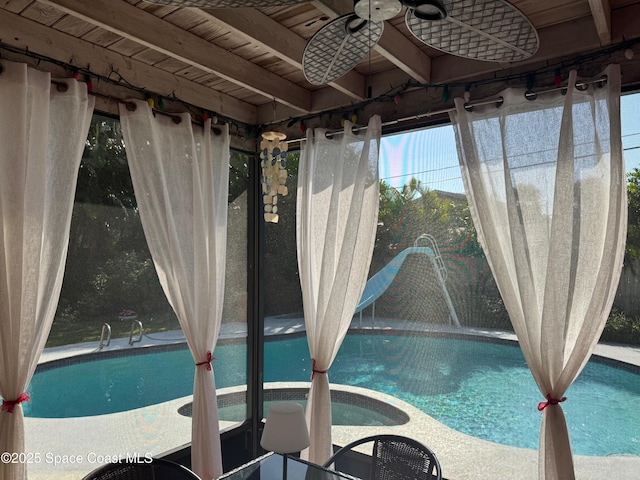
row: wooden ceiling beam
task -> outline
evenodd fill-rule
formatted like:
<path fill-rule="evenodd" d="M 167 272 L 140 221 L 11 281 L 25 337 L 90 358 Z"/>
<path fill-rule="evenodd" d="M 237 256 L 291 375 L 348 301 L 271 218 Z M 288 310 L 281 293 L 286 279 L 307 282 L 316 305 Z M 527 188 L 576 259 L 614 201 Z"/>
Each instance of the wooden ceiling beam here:
<path fill-rule="evenodd" d="M 277 22 L 268 16 L 255 9 L 245 8 L 241 9 L 200 9 L 200 14 L 206 19 L 253 44 L 257 44 L 262 48 L 298 69 L 302 69 L 302 61 L 306 40 Z M 357 101 L 365 99 L 365 80 L 362 75 L 353 70 L 328 85 Z"/>
<path fill-rule="evenodd" d="M 40 0 L 41 2 L 52 6 L 66 13 L 140 44 L 208 72 L 213 73 L 233 83 L 304 112 L 309 111 L 311 107 L 311 93 L 302 87 L 250 62 L 172 24 L 121 0 L 93 0 L 89 2 L 82 0 Z"/>
<path fill-rule="evenodd" d="M 595 27 L 602 46 L 606 46 L 610 44 L 612 40 L 611 21 L 611 7 L 610 0 L 589 0 L 589 4 L 591 11 Z"/>
<path fill-rule="evenodd" d="M 257 119 L 257 110 L 254 106 L 225 94 L 210 89 L 202 85 L 105 48 L 93 44 L 26 18 L 0 9 L 0 29 L 3 43 L 26 51 L 30 51 L 64 64 L 72 64 L 79 68 L 88 68 L 93 73 L 112 80 L 116 85 L 119 78 L 123 79 L 122 85 L 128 88 L 134 86 L 170 98 L 174 93 L 180 100 L 235 120 L 249 124 L 255 124 Z M 100 91 L 102 82 L 94 82 L 94 90 Z M 132 97 L 136 96 L 135 92 L 131 92 Z"/>

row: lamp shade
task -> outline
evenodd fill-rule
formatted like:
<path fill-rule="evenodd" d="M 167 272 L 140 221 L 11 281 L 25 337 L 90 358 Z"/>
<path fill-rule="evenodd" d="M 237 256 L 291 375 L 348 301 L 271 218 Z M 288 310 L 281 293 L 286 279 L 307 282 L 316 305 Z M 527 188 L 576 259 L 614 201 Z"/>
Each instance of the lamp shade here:
<path fill-rule="evenodd" d="M 310 443 L 308 430 L 302 405 L 294 402 L 280 402 L 272 405 L 269 409 L 265 425 L 261 439 L 261 445 L 265 450 L 269 450 L 276 453 L 285 454 L 298 452 L 308 447 Z"/>

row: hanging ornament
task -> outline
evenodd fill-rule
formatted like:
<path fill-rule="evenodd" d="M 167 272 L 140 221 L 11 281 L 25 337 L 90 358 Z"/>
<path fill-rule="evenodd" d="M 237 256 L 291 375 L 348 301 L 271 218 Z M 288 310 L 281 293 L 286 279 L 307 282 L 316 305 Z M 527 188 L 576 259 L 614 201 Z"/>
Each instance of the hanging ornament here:
<path fill-rule="evenodd" d="M 284 133 L 272 131 L 262 133 L 261 149 L 260 156 L 262 172 L 262 191 L 264 207 L 264 218 L 266 222 L 274 223 L 278 223 L 279 219 L 278 210 L 278 195 L 286 196 L 288 193 L 288 189 L 286 185 L 287 174 L 286 165 L 286 157 L 288 148 L 288 144 L 283 141 L 287 138 Z"/>

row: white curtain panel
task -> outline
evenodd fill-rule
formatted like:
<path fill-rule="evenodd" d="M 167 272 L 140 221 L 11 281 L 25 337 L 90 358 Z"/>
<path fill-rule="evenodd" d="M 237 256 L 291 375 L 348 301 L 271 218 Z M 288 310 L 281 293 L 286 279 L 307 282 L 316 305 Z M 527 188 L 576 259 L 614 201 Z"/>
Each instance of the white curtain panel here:
<path fill-rule="evenodd" d="M 575 70 L 569 74 L 566 93 L 541 94 L 536 100 L 525 99 L 524 91 L 512 89 L 502 92 L 504 103 L 498 108 L 493 105 L 465 110 L 463 99 L 456 99 L 456 111 L 452 113 L 464 183 L 476 228 L 527 362 L 542 395 L 538 409 L 542 412 L 539 452 L 539 478 L 565 480 L 575 478 L 569 437 L 561 405 L 566 391 L 585 365 L 602 332 L 612 305 L 622 267 L 627 216 L 625 172 L 622 154 L 619 104 L 620 90 L 619 66 L 613 65 L 605 70 L 606 85 L 591 83 L 586 87 L 576 86 L 577 76 Z M 539 399 L 531 399 L 533 409 Z"/>
<path fill-rule="evenodd" d="M 324 129 L 308 130 L 306 142 L 303 146 L 299 166 L 297 200 L 297 251 L 307 337 L 314 370 L 306 411 L 311 441 L 309 449 L 303 453 L 311 462 L 322 464 L 332 453 L 331 430 L 331 401 L 327 371 L 330 367 L 346 334 L 366 282 L 374 246 L 378 218 L 379 186 L 378 162 L 381 127 L 380 116 L 375 116 L 370 119 L 366 132 L 352 133 L 352 123 L 346 121 L 343 134 L 328 138 Z"/>
<path fill-rule="evenodd" d="M 147 102 L 135 101 L 136 109 L 132 111 L 125 105 L 120 106 L 123 134 L 135 193 L 145 234 L 161 285 L 179 321 L 194 359 L 195 369 L 192 424 L 192 468 L 202 479 L 209 480 L 222 474 L 221 450 L 214 374 L 210 365 L 221 324 L 224 296 L 229 166 L 229 138 L 227 126 L 220 126 L 221 134 L 217 135 L 211 131 L 211 121 L 207 120 L 203 127 L 192 126 L 189 113 L 180 114 L 180 123 L 165 115 L 154 115 Z"/>
<path fill-rule="evenodd" d="M 38 71 L 22 64 L 2 60 L 0 78 L 0 213 L 0 386 L 0 395 L 4 402 L 0 412 L 0 452 L 24 452 L 25 442 L 22 406 L 17 401 L 26 401 L 25 391 L 35 370 L 53 321 L 61 289 L 68 247 L 70 225 L 78 171 L 93 111 L 94 97 L 88 97 L 86 84 L 70 79 L 58 80 L 64 84 L 58 88 L 52 84 L 50 74 Z M 25 464 L 0 462 L 0 479 L 13 480 L 26 478 Z"/>

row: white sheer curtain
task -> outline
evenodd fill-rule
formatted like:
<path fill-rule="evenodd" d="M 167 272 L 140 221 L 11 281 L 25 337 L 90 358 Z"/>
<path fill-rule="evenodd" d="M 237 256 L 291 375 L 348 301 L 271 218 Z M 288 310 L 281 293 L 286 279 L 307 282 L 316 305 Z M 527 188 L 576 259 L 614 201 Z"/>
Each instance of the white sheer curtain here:
<path fill-rule="evenodd" d="M 3 400 L 0 412 L 0 452 L 24 452 L 25 444 L 22 402 L 29 399 L 25 393 L 47 339 L 59 299 L 68 247 L 70 225 L 78 170 L 93 111 L 94 99 L 88 96 L 86 85 L 71 79 L 60 80 L 59 88 L 51 84 L 51 74 L 37 71 L 24 64 L 2 61 L 0 77 L 0 218 L 1 229 L 0 238 L 0 395 Z M 25 464 L 0 462 L 0 479 L 9 480 L 26 478 Z"/>
<path fill-rule="evenodd" d="M 461 99 L 456 99 L 456 111 L 452 114 L 463 177 L 476 228 L 527 362 L 545 401 L 537 407 L 542 411 L 539 457 L 539 478 L 565 480 L 575 478 L 569 437 L 561 405 L 565 392 L 582 369 L 596 345 L 610 311 L 621 271 L 626 230 L 626 193 L 624 164 L 622 156 L 619 106 L 620 88 L 620 69 L 614 65 L 605 70 L 606 84 L 590 83 L 587 88 L 576 87 L 576 71 L 570 73 L 566 94 L 546 94 L 533 101 L 525 99 L 523 90 L 508 90 L 502 93 L 505 102 L 498 108 L 492 105 L 467 111 Z"/>
<path fill-rule="evenodd" d="M 313 462 L 322 464 L 332 453 L 331 432 L 331 401 L 327 371 L 330 367 L 345 336 L 366 282 L 374 246 L 377 225 L 379 194 L 378 160 L 381 131 L 380 116 L 375 116 L 370 119 L 366 133 L 353 134 L 351 122 L 346 122 L 343 135 L 327 138 L 325 129 L 308 130 L 306 142 L 303 146 L 299 165 L 297 201 L 297 253 L 303 298 L 305 322 L 313 372 L 306 413 L 312 443 L 304 454 Z"/>
<path fill-rule="evenodd" d="M 123 133 L 135 193 L 145 234 L 162 287 L 177 316 L 194 359 L 195 373 L 192 424 L 192 468 L 202 479 L 209 480 L 222 474 L 222 466 L 215 382 L 211 362 L 221 323 L 224 296 L 229 166 L 229 139 L 227 126 L 221 126 L 221 135 L 212 134 L 210 120 L 206 121 L 204 127 L 193 127 L 189 113 L 181 114 L 179 123 L 164 115 L 155 116 L 146 102 L 136 100 L 134 112 L 124 105 L 120 106 Z"/>

